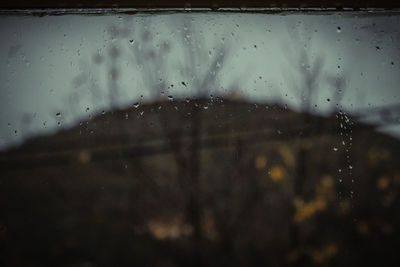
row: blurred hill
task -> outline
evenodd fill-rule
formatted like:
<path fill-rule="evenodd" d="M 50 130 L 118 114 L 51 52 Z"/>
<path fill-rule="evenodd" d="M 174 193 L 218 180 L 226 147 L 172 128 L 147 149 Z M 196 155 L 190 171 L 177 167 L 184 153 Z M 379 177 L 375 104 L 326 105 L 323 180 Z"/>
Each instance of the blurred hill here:
<path fill-rule="evenodd" d="M 239 100 L 215 98 L 209 99 L 164 101 L 133 106 L 127 109 L 104 112 L 70 129 L 61 131 L 51 136 L 36 137 L 19 146 L 0 153 L 0 262 L 4 266 L 284 266 L 341 266 L 373 264 L 387 266 L 398 266 L 399 260 L 397 249 L 399 245 L 400 141 L 375 131 L 373 127 L 355 121 L 343 111 L 324 117 L 292 111 L 283 106 L 251 103 Z"/>

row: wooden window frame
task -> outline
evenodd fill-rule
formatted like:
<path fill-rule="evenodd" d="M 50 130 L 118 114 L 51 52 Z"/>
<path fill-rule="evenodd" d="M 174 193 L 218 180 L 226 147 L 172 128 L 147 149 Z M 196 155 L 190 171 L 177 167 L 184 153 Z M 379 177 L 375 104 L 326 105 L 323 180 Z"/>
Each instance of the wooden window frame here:
<path fill-rule="evenodd" d="M 66 13 L 81 11 L 96 12 L 101 13 L 105 11 L 113 10 L 126 13 L 143 12 L 149 11 L 154 12 L 169 10 L 192 11 L 249 12 L 261 12 L 265 13 L 291 10 L 296 11 L 356 11 L 368 9 L 377 9 L 392 10 L 400 8 L 400 1 L 392 0 L 291 0 L 192 0 L 150 0 L 146 1 L 140 0 L 40 0 L 14 0 L 0 2 L 0 11 L 5 12 L 20 11 L 30 9 L 34 14 L 42 12 L 51 12 L 51 9 L 66 9 L 62 11 Z"/>

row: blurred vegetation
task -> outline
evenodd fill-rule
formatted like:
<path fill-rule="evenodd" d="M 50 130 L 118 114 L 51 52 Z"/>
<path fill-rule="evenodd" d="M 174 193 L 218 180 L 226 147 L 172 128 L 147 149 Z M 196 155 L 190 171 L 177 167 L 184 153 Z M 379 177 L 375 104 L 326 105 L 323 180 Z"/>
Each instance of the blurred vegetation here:
<path fill-rule="evenodd" d="M 18 147 L 2 153 L 0 157 L 0 207 L 2 211 L 0 218 L 1 259 L 5 266 L 126 266 L 130 265 L 151 266 L 233 266 L 256 265 L 332 266 L 373 264 L 395 265 L 398 261 L 396 250 L 398 244 L 400 175 L 398 162 L 400 147 L 398 140 L 376 132 L 370 127 L 360 123 L 352 124 L 350 116 L 345 128 L 340 114 L 324 117 L 310 116 L 311 125 L 305 125 L 301 119 L 304 115 L 276 105 L 256 104 L 216 97 L 212 100 L 167 101 L 107 112 L 68 130 L 62 131 L 54 135 L 35 138 Z M 192 114 L 195 109 L 201 126 L 198 136 L 194 138 Z M 302 167 L 298 157 L 301 150 L 308 151 Z M 313 125 L 315 128 L 308 137 L 300 134 Z M 307 176 L 299 176 L 299 168 L 307 168 Z M 352 145 L 341 143 L 351 135 Z M 302 181 L 302 188 L 296 188 L 298 179 Z"/>
<path fill-rule="evenodd" d="M 194 26 L 187 19 L 179 36 L 185 58 L 178 71 L 185 78 L 179 85 L 192 88 L 192 98 L 169 97 L 164 90 L 173 86 L 168 80 L 168 66 L 164 57 L 171 45 L 164 41 L 153 48 L 151 32 L 140 29 L 132 33 L 130 28 L 111 26 L 108 32 L 113 41 L 105 54 L 94 53 L 93 66 L 104 64 L 109 78 L 105 94 L 89 73 L 81 73 L 73 82 L 74 87 L 89 86 L 94 102 L 107 98 L 111 108 L 54 135 L 33 138 L 0 154 L 0 263 L 4 266 L 292 266 L 352 266 L 373 265 L 398 266 L 400 169 L 399 164 L 400 140 L 376 132 L 373 126 L 361 123 L 339 107 L 346 88 L 346 76 L 322 76 L 323 58 L 318 56 L 313 62 L 305 49 L 296 52 L 300 57 L 294 69 L 303 78 L 292 85 L 302 103 L 301 112 L 293 111 L 285 105 L 245 101 L 236 93 L 241 84 L 234 80 L 226 91 L 221 92 L 218 78 L 230 49 L 228 44 L 214 46 L 211 57 L 201 39 L 196 37 Z M 120 108 L 117 103 L 124 96 L 118 82 L 122 73 L 118 61 L 121 56 L 132 56 L 132 62 L 143 70 L 143 81 L 151 96 L 150 101 L 137 102 L 126 108 Z M 334 107 L 330 116 L 319 116 L 312 113 L 311 107 L 323 80 L 333 87 L 332 103 Z M 122 40 L 129 40 L 129 50 L 117 44 Z M 68 105 L 73 111 L 77 106 L 73 95 Z"/>

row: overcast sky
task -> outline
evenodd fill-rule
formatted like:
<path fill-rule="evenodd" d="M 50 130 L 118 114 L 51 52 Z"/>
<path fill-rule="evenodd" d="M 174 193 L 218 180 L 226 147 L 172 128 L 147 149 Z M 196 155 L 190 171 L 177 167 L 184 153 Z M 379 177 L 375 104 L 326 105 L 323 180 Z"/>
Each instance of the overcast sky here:
<path fill-rule="evenodd" d="M 346 112 L 355 113 L 361 110 L 400 103 L 400 31 L 400 16 L 396 14 L 289 14 L 180 13 L 161 14 L 111 15 L 72 15 L 37 17 L 23 16 L 0 16 L 0 25 L 0 149 L 22 141 L 29 136 L 49 133 L 71 126 L 97 112 L 115 107 L 126 107 L 138 102 L 150 102 L 162 92 L 165 96 L 182 97 L 195 97 L 198 93 L 201 82 L 215 72 L 216 82 L 209 85 L 208 95 L 235 95 L 257 102 L 279 102 L 299 111 L 309 99 L 312 112 L 326 114 L 333 111 L 336 104 Z M 319 73 L 311 100 L 304 90 L 304 78 L 307 73 L 312 77 Z M 400 126 L 387 126 L 380 129 L 400 138 Z M 344 81 L 341 92 L 337 93 L 334 81 Z"/>

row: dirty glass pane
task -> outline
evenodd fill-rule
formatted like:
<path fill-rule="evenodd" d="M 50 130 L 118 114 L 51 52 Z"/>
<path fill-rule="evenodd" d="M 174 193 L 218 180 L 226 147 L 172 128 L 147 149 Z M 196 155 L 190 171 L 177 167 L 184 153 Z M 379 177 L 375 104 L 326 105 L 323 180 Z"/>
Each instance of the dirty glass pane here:
<path fill-rule="evenodd" d="M 0 15 L 0 266 L 361 266 L 371 264 L 378 266 L 398 266 L 400 238 L 400 31 L 400 15 L 396 12 L 374 12 L 242 13 L 158 13 L 37 16 Z"/>

